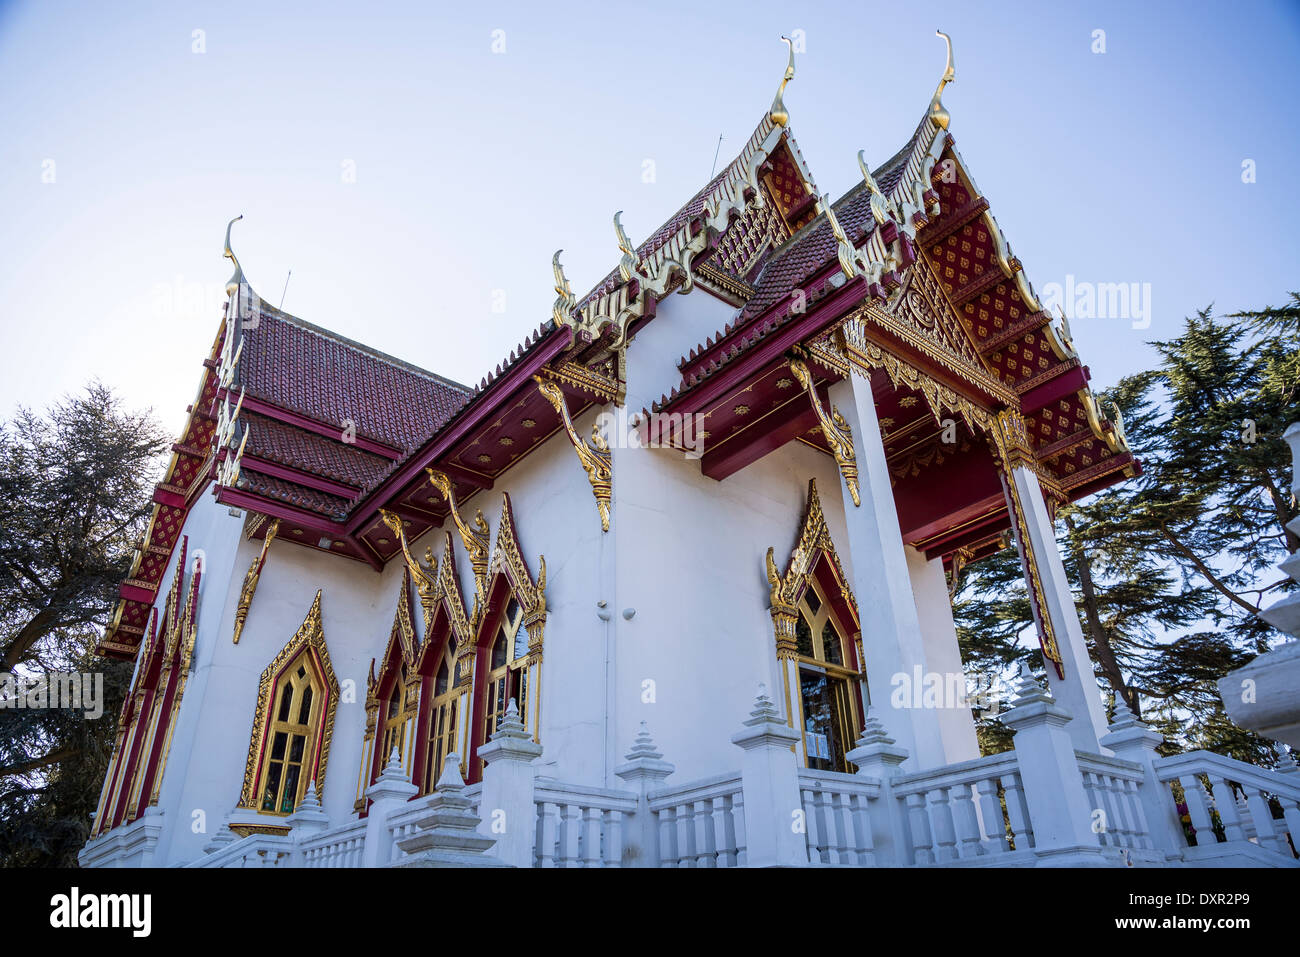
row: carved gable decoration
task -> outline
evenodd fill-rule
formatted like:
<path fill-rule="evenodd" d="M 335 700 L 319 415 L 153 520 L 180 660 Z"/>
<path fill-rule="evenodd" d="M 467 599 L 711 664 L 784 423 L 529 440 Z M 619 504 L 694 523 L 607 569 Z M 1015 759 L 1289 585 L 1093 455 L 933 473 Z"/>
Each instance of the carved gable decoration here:
<path fill-rule="evenodd" d="M 524 612 L 524 624 L 532 635 L 534 627 L 543 622 L 546 616 L 546 601 L 544 593 L 546 582 L 546 568 L 544 556 L 539 556 L 539 570 L 537 580 L 533 579 L 518 543 L 509 493 L 503 493 L 503 504 L 501 518 L 488 569 L 488 580 L 494 583 L 498 575 L 503 576 L 509 584 Z"/>
<path fill-rule="evenodd" d="M 380 660 L 380 668 L 377 678 L 374 673 L 375 663 L 372 659 L 367 696 L 368 701 L 378 693 L 378 687 L 385 682 L 390 670 L 406 665 L 408 675 L 415 675 L 415 665 L 418 654 L 411 612 L 410 591 L 412 578 L 410 568 L 404 568 L 398 591 L 395 611 L 389 639 Z"/>
<path fill-rule="evenodd" d="M 901 291 L 890 303 L 886 311 L 920 335 L 924 342 L 941 350 L 948 355 L 987 375 L 988 371 L 927 263 L 922 259 L 914 263 L 907 269 Z"/>
<path fill-rule="evenodd" d="M 767 571 L 771 595 L 771 609 L 773 614 L 796 615 L 799 601 L 814 575 L 819 573 L 821 564 L 825 563 L 834 580 L 835 589 L 852 616 L 851 625 L 856 628 L 859 622 L 858 607 L 835 549 L 820 501 L 814 479 L 809 479 L 807 503 L 799 535 L 789 557 L 783 574 L 777 572 L 773 549 L 769 548 L 767 555 Z"/>

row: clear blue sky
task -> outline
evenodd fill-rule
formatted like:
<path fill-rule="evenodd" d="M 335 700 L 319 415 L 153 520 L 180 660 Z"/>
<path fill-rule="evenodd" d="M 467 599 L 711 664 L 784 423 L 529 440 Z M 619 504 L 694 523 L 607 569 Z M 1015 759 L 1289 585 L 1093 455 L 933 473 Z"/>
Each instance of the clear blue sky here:
<path fill-rule="evenodd" d="M 550 253 L 561 246 L 574 288 L 584 292 L 618 260 L 610 218 L 619 208 L 632 239 L 640 241 L 707 180 L 720 132 L 724 161 L 736 153 L 769 104 L 786 62 L 779 34 L 803 29 L 807 48 L 785 97 L 793 130 L 821 188 L 837 196 L 857 181 L 856 150 L 880 164 L 902 144 L 924 111 L 944 63 L 936 26 L 953 35 L 958 80 L 944 94 L 958 145 L 1034 286 L 1066 281 L 1151 283 L 1152 326 L 1136 331 L 1127 320 L 1075 320 L 1075 341 L 1101 387 L 1149 362 L 1145 339 L 1176 335 L 1184 315 L 1213 301 L 1225 309 L 1277 303 L 1300 284 L 1297 250 L 1295 71 L 1300 58 L 1300 14 L 1295 3 L 926 4 L 676 3 L 601 5 L 371 3 L 74 3 L 0 2 L 0 374 L 0 416 L 20 403 L 40 406 L 97 375 L 177 429 L 219 320 L 218 293 L 231 268 L 220 256 L 226 220 L 242 212 L 233 243 L 256 290 L 276 303 L 291 267 L 286 310 L 461 381 L 476 381 L 551 311 Z M 1241 182 L 1243 160 L 1255 160 L 1257 183 Z M 1092 53 L 1096 29 L 1105 30 L 1106 53 Z M 342 182 L 344 161 L 355 163 L 356 183 Z M 493 53 L 493 30 L 504 31 L 505 52 Z M 655 182 L 643 183 L 644 160 L 654 160 Z M 494 290 L 504 291 L 504 312 L 493 312 Z"/>

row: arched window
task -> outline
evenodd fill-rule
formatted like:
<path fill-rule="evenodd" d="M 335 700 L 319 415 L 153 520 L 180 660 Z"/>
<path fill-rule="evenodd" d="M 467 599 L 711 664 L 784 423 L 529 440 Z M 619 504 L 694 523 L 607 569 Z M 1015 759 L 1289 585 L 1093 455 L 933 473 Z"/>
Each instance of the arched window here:
<path fill-rule="evenodd" d="M 433 681 L 432 696 L 428 726 L 427 761 L 424 775 L 425 789 L 432 790 L 440 776 L 446 756 L 458 746 L 458 712 L 460 692 L 455 686 L 455 644 L 452 638 L 447 643 Z"/>
<path fill-rule="evenodd" d="M 290 814 L 307 787 L 301 771 L 310 752 L 318 716 L 315 710 L 323 699 L 308 654 L 304 651 L 290 665 L 284 678 L 279 684 L 278 704 L 268 731 L 271 746 L 266 750 L 265 763 L 260 779 L 262 784 L 258 810 L 278 814 Z"/>
<path fill-rule="evenodd" d="M 339 690 L 325 643 L 321 618 L 321 594 L 319 590 L 304 623 L 262 674 L 239 807 L 280 816 L 291 814 L 303 797 L 309 784 L 315 780 L 317 791 L 323 794 L 325 773 Z"/>
<path fill-rule="evenodd" d="M 489 655 L 489 671 L 487 675 L 483 741 L 490 740 L 507 709 L 509 700 L 515 698 L 521 715 L 527 715 L 528 673 L 528 633 L 522 626 L 523 610 L 518 601 L 512 595 L 497 627 Z"/>
<path fill-rule="evenodd" d="M 846 757 L 862 727 L 862 707 L 867 703 L 865 675 L 862 668 L 858 610 L 834 548 L 813 480 L 809 483 L 807 506 L 801 531 L 782 575 L 777 570 L 772 549 L 768 550 L 767 565 L 771 591 L 770 610 L 776 634 L 776 653 L 784 687 L 788 721 L 801 733 L 802 757 L 807 768 L 849 773 L 855 770 Z"/>
<path fill-rule="evenodd" d="M 822 594 L 815 578 L 810 580 L 799 605 L 799 615 L 796 624 L 796 644 L 800 693 L 799 700 L 807 766 L 817 770 L 852 771 L 845 755 L 852 747 L 860 724 L 856 708 L 858 674 L 843 665 L 852 655 L 846 643 L 845 632 L 831 604 Z"/>

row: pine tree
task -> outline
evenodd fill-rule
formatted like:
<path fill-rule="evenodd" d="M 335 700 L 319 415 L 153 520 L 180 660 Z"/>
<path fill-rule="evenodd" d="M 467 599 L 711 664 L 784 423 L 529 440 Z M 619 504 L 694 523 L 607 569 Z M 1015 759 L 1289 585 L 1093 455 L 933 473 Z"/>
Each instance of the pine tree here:
<path fill-rule="evenodd" d="M 110 389 L 93 382 L 84 393 L 55 405 L 44 417 L 23 408 L 0 429 L 0 558 L 0 671 L 30 678 L 54 673 L 103 674 L 102 716 L 91 720 L 82 709 L 0 707 L 0 862 L 8 866 L 75 866 L 77 852 L 86 840 L 115 735 L 115 722 L 132 673 L 132 664 L 93 657 L 92 649 L 114 609 L 118 586 L 130 569 L 133 547 L 142 537 L 151 509 L 151 492 L 167 442 L 152 416 L 125 412 Z"/>

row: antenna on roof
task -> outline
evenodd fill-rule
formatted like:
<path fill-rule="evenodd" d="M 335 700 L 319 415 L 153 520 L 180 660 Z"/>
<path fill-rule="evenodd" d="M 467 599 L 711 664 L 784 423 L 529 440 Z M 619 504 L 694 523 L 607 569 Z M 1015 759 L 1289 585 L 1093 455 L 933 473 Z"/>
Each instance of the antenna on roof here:
<path fill-rule="evenodd" d="M 286 278 L 286 282 L 282 293 L 282 297 L 278 308 L 282 310 L 284 299 L 287 292 L 287 287 L 293 271 L 290 269 Z"/>
<path fill-rule="evenodd" d="M 712 180 L 716 172 L 716 165 L 720 149 L 721 143 L 723 139 L 723 134 L 720 133 L 717 146 L 715 149 L 715 155 L 710 175 L 710 180 Z"/>

